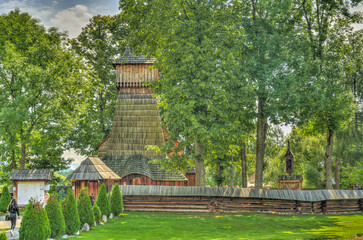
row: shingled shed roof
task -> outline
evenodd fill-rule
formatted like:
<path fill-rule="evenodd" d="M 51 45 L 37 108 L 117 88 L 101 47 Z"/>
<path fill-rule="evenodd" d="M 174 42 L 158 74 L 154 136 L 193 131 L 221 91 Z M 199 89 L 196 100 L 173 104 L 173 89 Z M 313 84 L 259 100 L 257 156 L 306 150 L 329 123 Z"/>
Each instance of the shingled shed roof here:
<path fill-rule="evenodd" d="M 50 169 L 19 169 L 17 170 L 12 170 L 10 178 L 12 180 L 52 180 L 52 173 Z"/>
<path fill-rule="evenodd" d="M 80 166 L 66 179 L 69 180 L 89 180 L 94 181 L 110 179 L 117 180 L 121 179 L 119 176 L 108 167 L 97 157 L 88 157 L 83 161 L 82 161 Z"/>
<path fill-rule="evenodd" d="M 127 47 L 124 54 L 120 59 L 113 63 L 113 65 L 130 64 L 152 64 L 157 60 L 154 58 L 144 57 L 143 55 L 135 56 L 132 53 L 131 48 Z"/>

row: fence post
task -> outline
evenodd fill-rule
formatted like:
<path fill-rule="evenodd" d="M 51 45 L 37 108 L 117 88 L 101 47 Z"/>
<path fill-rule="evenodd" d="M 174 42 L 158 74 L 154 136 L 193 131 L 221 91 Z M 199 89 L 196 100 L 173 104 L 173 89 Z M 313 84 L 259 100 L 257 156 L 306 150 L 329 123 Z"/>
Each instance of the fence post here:
<path fill-rule="evenodd" d="M 295 207 L 296 213 L 301 214 L 301 202 L 300 201 L 296 201 L 296 206 Z"/>

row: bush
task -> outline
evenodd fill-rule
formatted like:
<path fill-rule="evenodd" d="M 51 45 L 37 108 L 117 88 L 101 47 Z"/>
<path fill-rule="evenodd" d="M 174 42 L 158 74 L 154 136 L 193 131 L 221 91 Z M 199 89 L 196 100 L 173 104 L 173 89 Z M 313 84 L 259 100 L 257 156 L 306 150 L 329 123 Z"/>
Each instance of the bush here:
<path fill-rule="evenodd" d="M 105 189 L 105 184 L 103 183 L 100 188 L 97 198 L 96 203 L 99 208 L 100 208 L 101 212 L 102 215 L 106 215 L 108 218 L 110 213 L 111 212 L 109 202 L 107 195 L 106 188 Z"/>
<path fill-rule="evenodd" d="M 91 201 L 89 195 L 88 197 L 88 193 L 87 188 L 83 188 L 78 196 L 77 204 L 78 210 L 78 211 L 81 227 L 86 223 L 90 224 L 88 225 L 91 226 L 92 226 L 94 222 L 94 216 Z"/>
<path fill-rule="evenodd" d="M 72 189 L 68 189 L 67 193 L 67 198 L 63 201 L 62 202 L 62 208 L 65 221 L 65 227 L 66 225 L 65 232 L 68 234 L 73 234 L 79 230 L 80 228 L 80 221 L 79 217 L 75 198 Z"/>
<path fill-rule="evenodd" d="M 98 206 L 96 205 L 98 204 L 94 204 L 93 209 L 94 217 L 97 224 L 100 223 L 101 219 L 101 212 Z"/>
<path fill-rule="evenodd" d="M 5 232 L 1 232 L 3 233 L 0 233 L 0 240 L 8 240 L 7 236 Z"/>
<path fill-rule="evenodd" d="M 4 186 L 2 190 L 2 192 L 0 200 L 0 211 L 2 212 L 6 212 L 9 204 L 11 200 L 11 197 L 9 192 L 8 187 Z"/>
<path fill-rule="evenodd" d="M 122 193 L 121 193 L 119 185 L 116 183 L 113 187 L 111 195 L 111 212 L 112 212 L 114 216 L 119 216 L 119 214 L 123 212 L 123 204 Z"/>
<path fill-rule="evenodd" d="M 63 188 L 59 191 L 58 196 L 59 202 L 60 202 L 66 198 L 67 197 L 67 193 L 66 192 Z"/>
<path fill-rule="evenodd" d="M 56 190 L 56 186 L 54 185 L 52 185 L 48 193 L 51 194 L 58 192 Z"/>
<path fill-rule="evenodd" d="M 58 194 L 54 192 L 55 193 L 51 194 L 46 206 L 45 207 L 47 214 L 51 231 L 51 237 L 54 238 L 60 237 L 64 235 L 65 233 L 65 222 L 63 214 L 60 206 L 58 200 Z"/>
<path fill-rule="evenodd" d="M 50 226 L 49 223 L 46 211 L 40 203 L 31 199 L 30 199 L 28 204 L 26 205 L 21 223 L 21 226 L 19 232 L 19 240 L 45 240 L 49 238 L 51 234 Z"/>

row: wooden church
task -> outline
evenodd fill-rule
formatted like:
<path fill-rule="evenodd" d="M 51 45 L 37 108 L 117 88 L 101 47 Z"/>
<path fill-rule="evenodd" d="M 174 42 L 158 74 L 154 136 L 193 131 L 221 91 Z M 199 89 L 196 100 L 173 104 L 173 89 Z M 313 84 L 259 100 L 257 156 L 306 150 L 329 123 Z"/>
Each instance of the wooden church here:
<path fill-rule="evenodd" d="M 164 141 L 163 133 L 160 127 L 160 121 L 161 121 L 156 98 L 153 97 L 153 91 L 144 83 L 159 79 L 159 71 L 151 68 L 156 59 L 141 56 L 133 56 L 130 49 L 127 48 L 123 57 L 118 61 L 113 64 L 116 70 L 116 86 L 119 92 L 117 104 L 111 134 L 102 143 L 97 146 L 98 153 L 98 157 L 121 178 L 120 184 L 127 185 L 156 185 L 179 186 L 195 186 L 195 173 L 190 171 L 185 174 L 178 172 L 171 172 L 161 168 L 161 164 L 154 164 L 150 163 L 151 160 L 165 158 L 162 154 L 146 150 L 145 146 L 150 145 L 154 145 L 161 146 Z"/>

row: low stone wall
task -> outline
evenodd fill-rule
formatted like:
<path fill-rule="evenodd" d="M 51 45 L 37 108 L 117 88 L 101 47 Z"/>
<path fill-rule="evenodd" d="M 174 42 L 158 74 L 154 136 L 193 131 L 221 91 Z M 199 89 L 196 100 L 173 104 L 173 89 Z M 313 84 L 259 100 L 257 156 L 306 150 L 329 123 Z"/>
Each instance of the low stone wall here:
<path fill-rule="evenodd" d="M 123 195 L 125 211 L 175 212 L 265 212 L 288 213 L 355 213 L 363 211 L 363 191 L 355 190 L 310 190 L 306 191 L 284 190 L 262 190 L 234 188 L 189 187 L 153 186 L 128 186 L 120 186 Z"/>

